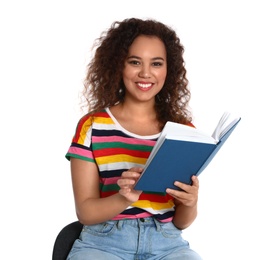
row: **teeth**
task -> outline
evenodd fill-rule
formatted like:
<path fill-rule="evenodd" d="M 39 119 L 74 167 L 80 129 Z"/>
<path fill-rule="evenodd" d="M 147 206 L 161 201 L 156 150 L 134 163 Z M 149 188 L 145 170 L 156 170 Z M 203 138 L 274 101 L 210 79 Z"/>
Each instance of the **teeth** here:
<path fill-rule="evenodd" d="M 139 86 L 143 88 L 148 88 L 153 84 L 150 83 L 146 84 L 138 83 Z"/>

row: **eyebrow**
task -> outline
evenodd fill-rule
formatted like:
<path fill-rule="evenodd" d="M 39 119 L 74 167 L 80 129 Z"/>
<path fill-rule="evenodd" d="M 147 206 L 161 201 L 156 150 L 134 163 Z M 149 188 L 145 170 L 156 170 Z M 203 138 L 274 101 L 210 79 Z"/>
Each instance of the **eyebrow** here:
<path fill-rule="evenodd" d="M 130 56 L 126 58 L 129 59 L 137 59 L 141 60 L 141 58 L 137 56 L 133 55 Z M 153 57 L 155 58 L 151 58 L 151 60 L 163 60 L 164 62 L 164 58 L 160 57 Z"/>

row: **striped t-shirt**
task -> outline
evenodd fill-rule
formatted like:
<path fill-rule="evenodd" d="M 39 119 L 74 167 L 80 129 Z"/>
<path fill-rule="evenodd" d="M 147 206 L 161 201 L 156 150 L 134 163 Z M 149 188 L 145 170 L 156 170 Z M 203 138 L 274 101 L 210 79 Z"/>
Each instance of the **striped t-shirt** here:
<path fill-rule="evenodd" d="M 121 126 L 113 116 L 108 108 L 103 111 L 87 115 L 81 118 L 77 125 L 76 131 L 69 149 L 65 157 L 69 160 L 72 157 L 92 162 L 97 164 L 99 170 L 100 182 L 100 197 L 107 197 L 118 192 L 119 188 L 117 181 L 123 172 L 133 167 L 144 167 L 147 159 L 160 134 L 148 136 L 142 136 L 129 132 Z M 174 214 L 174 205 L 172 197 L 165 193 L 149 193 L 143 192 L 140 196 L 138 200 L 118 215 L 113 218 L 113 220 L 125 219 L 142 218 L 153 216 L 158 220 L 162 222 L 167 222 L 171 221 Z"/>

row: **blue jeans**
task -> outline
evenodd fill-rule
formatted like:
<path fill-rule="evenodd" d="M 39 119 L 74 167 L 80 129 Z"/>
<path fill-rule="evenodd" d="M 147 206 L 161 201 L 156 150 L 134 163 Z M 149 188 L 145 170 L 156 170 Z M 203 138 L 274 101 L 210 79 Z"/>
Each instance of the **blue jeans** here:
<path fill-rule="evenodd" d="M 84 226 L 79 238 L 75 241 L 69 254 L 67 260 L 88 260 L 92 259 L 99 260 L 172 260 L 182 260 L 186 259 L 191 260 L 200 260 L 201 258 L 197 253 L 190 249 L 188 242 L 183 239 L 181 230 L 177 229 L 172 222 L 166 223 L 161 223 L 151 217 L 147 218 L 130 220 L 108 221 L 104 223 L 88 226 Z"/>

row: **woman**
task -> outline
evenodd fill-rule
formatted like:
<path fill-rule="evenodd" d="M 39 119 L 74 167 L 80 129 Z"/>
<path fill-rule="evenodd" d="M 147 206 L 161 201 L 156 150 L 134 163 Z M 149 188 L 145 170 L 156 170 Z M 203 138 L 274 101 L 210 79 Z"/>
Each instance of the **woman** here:
<path fill-rule="evenodd" d="M 196 218 L 199 183 L 196 176 L 192 176 L 192 186 L 176 181 L 175 185 L 182 190 L 167 189 L 165 194 L 155 194 L 134 190 L 133 186 L 143 170 L 144 165 L 165 123 L 170 120 L 192 126 L 190 114 L 187 108 L 190 97 L 183 57 L 184 49 L 173 29 L 157 21 L 132 18 L 118 22 L 114 22 L 109 30 L 101 35 L 95 45 L 96 51 L 89 65 L 85 82 L 84 95 L 88 111 L 79 121 L 70 147 L 66 156 L 70 161 L 76 212 L 79 220 L 84 226 L 79 239 L 75 242 L 67 259 L 98 259 L 113 260 L 125 259 L 201 259 L 197 253 L 190 249 L 189 243 L 182 238 L 182 230 L 190 226 Z"/>

